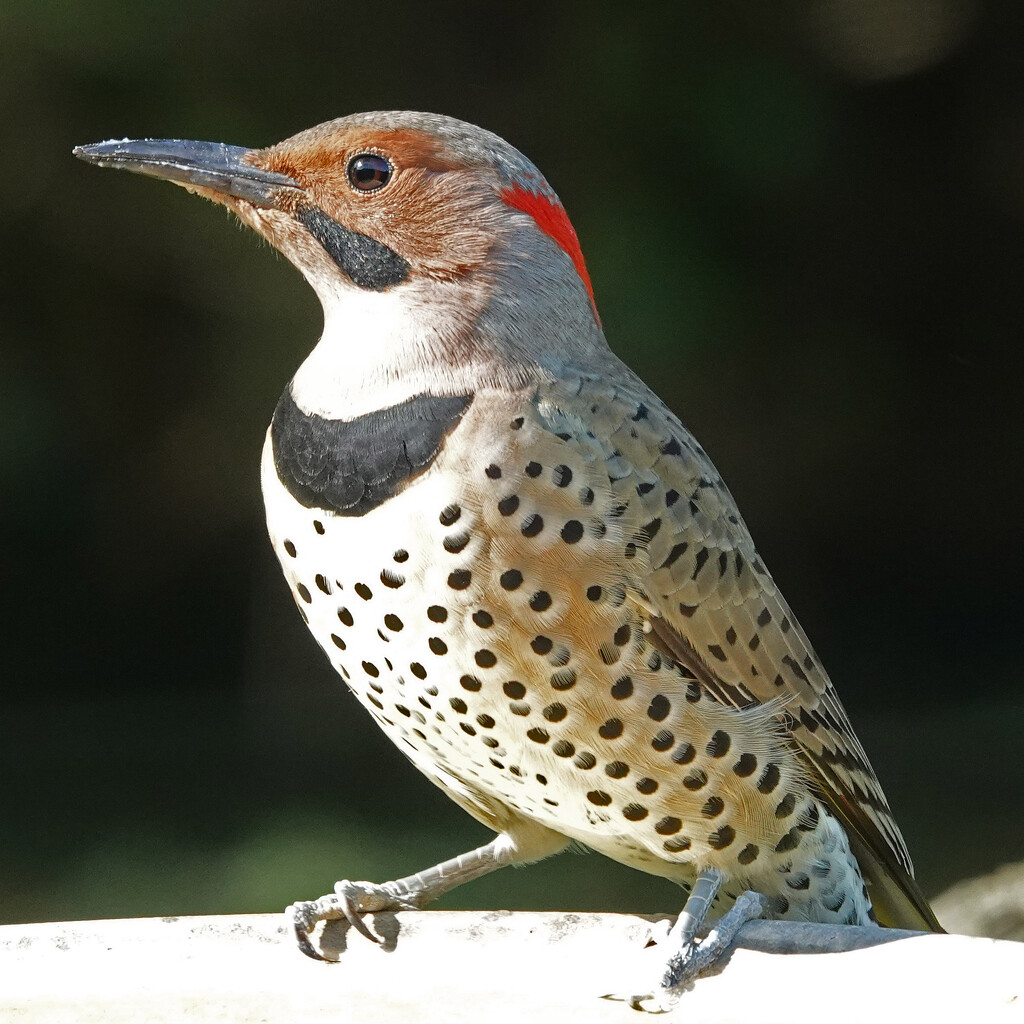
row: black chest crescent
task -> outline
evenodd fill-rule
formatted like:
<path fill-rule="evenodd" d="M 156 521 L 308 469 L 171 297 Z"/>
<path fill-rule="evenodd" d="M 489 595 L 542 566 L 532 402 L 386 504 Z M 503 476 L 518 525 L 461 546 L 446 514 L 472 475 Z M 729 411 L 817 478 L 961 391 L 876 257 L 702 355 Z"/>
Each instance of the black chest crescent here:
<path fill-rule="evenodd" d="M 283 392 L 275 410 L 271 428 L 271 441 L 276 474 L 290 493 L 302 506 L 327 510 L 342 516 L 362 516 L 394 496 L 432 464 L 449 433 L 458 425 L 474 396 L 417 396 L 402 403 L 348 420 L 329 419 L 302 411 L 293 400 L 290 384 Z"/>

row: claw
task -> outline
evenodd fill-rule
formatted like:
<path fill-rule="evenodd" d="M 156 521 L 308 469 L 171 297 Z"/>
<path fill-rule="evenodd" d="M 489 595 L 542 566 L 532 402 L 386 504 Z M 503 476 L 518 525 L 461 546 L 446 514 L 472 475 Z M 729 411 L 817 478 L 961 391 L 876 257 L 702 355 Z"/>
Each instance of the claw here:
<path fill-rule="evenodd" d="M 312 959 L 327 962 L 327 958 L 322 955 L 312 944 L 309 933 L 314 922 L 310 919 L 309 904 L 296 903 L 291 905 L 286 912 L 289 917 L 292 934 L 301 952 Z"/>
<path fill-rule="evenodd" d="M 352 901 L 347 892 L 336 890 L 338 903 L 345 918 L 354 929 L 373 943 L 380 944 L 381 939 L 372 932 L 365 922 L 364 918 Z"/>
<path fill-rule="evenodd" d="M 301 952 L 312 959 L 325 962 L 327 958 L 322 955 L 312 944 L 306 932 L 297 924 L 293 924 L 293 934 Z"/>

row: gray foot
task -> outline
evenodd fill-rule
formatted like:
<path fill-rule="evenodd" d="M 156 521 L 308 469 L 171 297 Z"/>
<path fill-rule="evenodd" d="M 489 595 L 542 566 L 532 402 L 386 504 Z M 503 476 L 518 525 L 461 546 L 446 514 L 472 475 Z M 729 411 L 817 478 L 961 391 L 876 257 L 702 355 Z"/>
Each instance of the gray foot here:
<path fill-rule="evenodd" d="M 362 915 L 375 912 L 417 909 L 417 903 L 408 893 L 401 895 L 390 888 L 394 883 L 377 884 L 365 881 L 355 882 L 343 880 L 336 884 L 334 894 L 326 895 L 317 900 L 292 903 L 284 913 L 300 950 L 311 958 L 321 960 L 327 959 L 313 946 L 310 936 L 317 923 L 345 918 L 355 930 L 374 943 L 381 941 L 368 928 Z"/>
<path fill-rule="evenodd" d="M 404 878 L 384 883 L 338 881 L 334 893 L 314 901 L 293 903 L 286 911 L 286 917 L 301 951 L 313 959 L 326 959 L 311 945 L 310 934 L 318 922 L 345 918 L 355 930 L 373 942 L 380 941 L 365 924 L 362 915 L 382 911 L 417 910 L 460 885 L 511 864 L 528 862 L 563 848 L 569 840 L 541 828 L 539 840 L 535 834 L 526 846 L 504 833 L 485 845 Z"/>
<path fill-rule="evenodd" d="M 768 907 L 768 899 L 759 893 L 748 891 L 740 895 L 731 909 L 712 928 L 703 940 L 693 938 L 685 939 L 680 947 L 678 940 L 678 924 L 671 929 L 664 941 L 669 953 L 662 966 L 659 984 L 651 987 L 652 991 L 635 994 L 629 1000 L 632 1008 L 649 1012 L 667 1012 L 675 1006 L 681 995 L 701 975 L 716 964 L 733 943 L 739 930 L 749 921 L 762 917 Z"/>

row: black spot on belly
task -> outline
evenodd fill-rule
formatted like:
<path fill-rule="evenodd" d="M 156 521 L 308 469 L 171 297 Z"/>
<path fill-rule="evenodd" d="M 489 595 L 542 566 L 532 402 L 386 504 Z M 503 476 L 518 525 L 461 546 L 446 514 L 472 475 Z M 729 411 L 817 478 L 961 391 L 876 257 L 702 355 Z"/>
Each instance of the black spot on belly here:
<path fill-rule="evenodd" d="M 738 863 L 745 866 L 757 859 L 760 851 L 757 845 L 748 843 L 738 855 L 737 858 Z"/>
<path fill-rule="evenodd" d="M 358 286 L 375 291 L 382 291 L 405 280 L 410 272 L 410 264 L 396 252 L 377 240 L 349 230 L 314 205 L 301 204 L 296 211 L 296 216 L 324 248 L 341 270 Z"/>
<path fill-rule="evenodd" d="M 271 430 L 272 448 L 277 476 L 295 499 L 305 507 L 323 509 L 344 516 L 362 516 L 395 495 L 432 464 L 449 433 L 457 426 L 472 401 L 472 396 L 443 396 L 421 395 L 394 406 L 348 420 L 334 420 L 303 412 L 295 403 L 289 386 L 283 392 L 274 414 Z"/>
<path fill-rule="evenodd" d="M 616 681 L 611 688 L 611 694 L 614 699 L 621 700 L 629 698 L 634 693 L 634 687 L 632 679 L 628 676 L 623 676 Z"/>

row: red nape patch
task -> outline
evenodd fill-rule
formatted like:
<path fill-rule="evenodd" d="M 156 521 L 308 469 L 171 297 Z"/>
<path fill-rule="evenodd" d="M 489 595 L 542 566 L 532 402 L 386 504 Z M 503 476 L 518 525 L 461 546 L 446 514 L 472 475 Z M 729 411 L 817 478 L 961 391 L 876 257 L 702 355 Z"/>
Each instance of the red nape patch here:
<path fill-rule="evenodd" d="M 553 239 L 572 261 L 587 291 L 596 321 L 600 324 L 591 283 L 576 233 L 563 207 L 557 200 L 519 187 L 504 190 L 501 195 L 505 203 L 531 216 L 543 232 Z"/>

